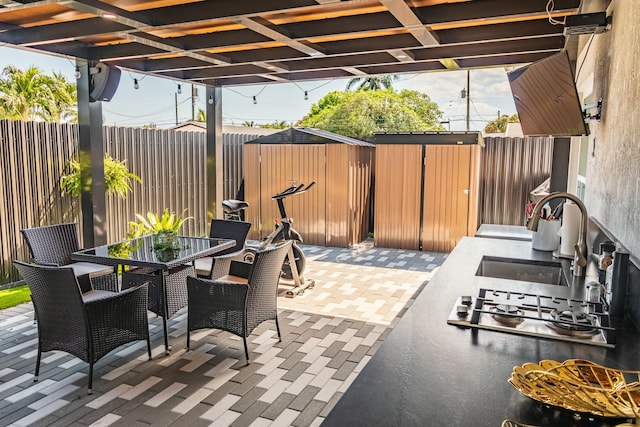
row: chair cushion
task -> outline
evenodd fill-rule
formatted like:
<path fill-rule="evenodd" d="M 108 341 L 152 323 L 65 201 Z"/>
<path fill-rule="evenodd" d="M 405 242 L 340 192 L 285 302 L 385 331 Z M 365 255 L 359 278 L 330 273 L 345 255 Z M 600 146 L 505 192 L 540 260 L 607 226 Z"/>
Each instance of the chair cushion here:
<path fill-rule="evenodd" d="M 226 275 L 216 278 L 216 281 L 232 283 L 243 284 L 248 284 L 248 280 L 245 278 L 237 276 L 229 275 Z"/>
<path fill-rule="evenodd" d="M 213 263 L 213 257 L 205 257 L 203 258 L 199 258 L 194 261 L 194 266 L 196 270 L 197 277 L 209 277 L 211 274 Z"/>
<path fill-rule="evenodd" d="M 87 262 L 76 262 L 65 266 L 66 267 L 71 267 L 73 270 L 76 277 L 86 275 L 92 276 L 96 275 L 100 275 L 109 274 L 114 272 L 114 267 L 106 265 L 98 264 Z"/>
<path fill-rule="evenodd" d="M 100 290 L 91 290 L 82 294 L 82 299 L 84 303 L 110 296 L 114 295 L 114 293 L 112 292 Z"/>

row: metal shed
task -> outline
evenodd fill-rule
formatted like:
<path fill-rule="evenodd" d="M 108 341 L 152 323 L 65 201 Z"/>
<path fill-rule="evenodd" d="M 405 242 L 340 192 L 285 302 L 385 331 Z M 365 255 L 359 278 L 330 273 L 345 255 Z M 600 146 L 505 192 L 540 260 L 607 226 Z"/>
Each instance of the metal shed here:
<path fill-rule="evenodd" d="M 374 245 L 382 247 L 449 252 L 463 236 L 473 236 L 477 228 L 480 160 L 480 149 L 483 145 L 482 135 L 476 132 L 427 132 L 423 133 L 383 133 L 375 135 L 376 153 Z"/>
<path fill-rule="evenodd" d="M 297 184 L 316 181 L 315 187 L 303 194 L 288 198 L 285 202 L 287 213 L 295 219 L 294 227 L 302 234 L 305 243 L 324 246 L 347 247 L 365 239 L 369 230 L 372 173 L 375 146 L 367 142 L 312 128 L 295 127 L 274 134 L 257 138 L 244 144 L 244 180 L 245 199 L 250 205 L 246 212 L 246 220 L 252 222 L 249 238 L 257 239 L 267 235 L 273 228 L 273 220 L 280 217 L 272 196 L 290 186 L 294 180 Z"/>

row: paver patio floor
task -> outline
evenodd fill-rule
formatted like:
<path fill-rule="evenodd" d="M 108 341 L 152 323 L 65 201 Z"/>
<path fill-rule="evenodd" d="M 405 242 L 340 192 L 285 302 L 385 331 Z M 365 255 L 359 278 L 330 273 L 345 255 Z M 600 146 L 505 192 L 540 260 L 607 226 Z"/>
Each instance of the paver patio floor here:
<path fill-rule="evenodd" d="M 0 311 L 0 425 L 87 426 L 181 425 L 198 426 L 318 426 L 378 348 L 399 318 L 445 258 L 447 254 L 378 248 L 363 244 L 352 248 L 334 248 L 303 246 L 307 259 L 305 277 L 317 280 L 314 288 L 295 298 L 285 298 L 286 286 L 281 286 L 281 295 L 278 299 L 282 342 L 278 342 L 274 322 L 265 322 L 249 337 L 250 365 L 245 364 L 241 338 L 219 330 L 203 330 L 192 333 L 192 351 L 186 352 L 186 307 L 170 319 L 170 340 L 173 350 L 170 356 L 164 356 L 161 319 L 149 314 L 153 358 L 149 361 L 146 354 L 146 344 L 141 342 L 124 346 L 99 361 L 95 366 L 93 395 L 88 396 L 86 387 L 88 364 L 63 352 L 44 352 L 39 382 L 33 382 L 37 343 L 37 332 L 31 303 Z"/>

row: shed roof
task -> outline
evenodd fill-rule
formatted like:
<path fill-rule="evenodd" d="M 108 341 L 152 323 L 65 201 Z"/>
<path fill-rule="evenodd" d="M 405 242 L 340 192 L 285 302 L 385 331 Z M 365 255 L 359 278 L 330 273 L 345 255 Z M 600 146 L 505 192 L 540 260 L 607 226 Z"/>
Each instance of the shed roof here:
<path fill-rule="evenodd" d="M 407 144 L 430 145 L 477 145 L 484 146 L 482 134 L 478 132 L 399 132 L 397 133 L 376 133 L 374 136 L 376 145 L 383 144 Z"/>
<path fill-rule="evenodd" d="M 260 137 L 256 139 L 246 142 L 246 144 L 336 144 L 343 144 L 361 146 L 374 147 L 374 145 L 368 142 L 322 130 L 304 127 L 294 127 L 269 135 Z"/>

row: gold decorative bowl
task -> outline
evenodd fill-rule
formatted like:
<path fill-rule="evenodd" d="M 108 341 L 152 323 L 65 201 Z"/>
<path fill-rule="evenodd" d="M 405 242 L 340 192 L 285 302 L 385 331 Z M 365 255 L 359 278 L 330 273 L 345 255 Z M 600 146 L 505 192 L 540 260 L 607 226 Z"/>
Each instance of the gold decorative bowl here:
<path fill-rule="evenodd" d="M 540 402 L 579 412 L 585 412 L 606 417 L 629 418 L 640 418 L 640 371 L 627 371 L 608 368 L 589 361 L 577 359 L 571 359 L 561 363 L 551 360 L 543 360 L 539 364 L 529 363 L 514 367 L 512 375 L 508 382 L 521 393 Z"/>

